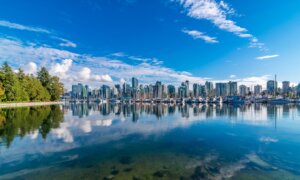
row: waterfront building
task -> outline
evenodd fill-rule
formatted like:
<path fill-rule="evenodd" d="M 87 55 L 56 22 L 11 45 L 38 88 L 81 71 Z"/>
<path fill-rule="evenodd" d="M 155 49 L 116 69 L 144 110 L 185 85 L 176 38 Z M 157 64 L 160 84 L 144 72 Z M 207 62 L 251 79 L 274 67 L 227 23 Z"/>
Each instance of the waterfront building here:
<path fill-rule="evenodd" d="M 214 87 L 212 82 L 210 82 L 206 81 L 205 84 L 205 88 L 206 96 L 212 97 L 213 95 L 214 97 Z"/>
<path fill-rule="evenodd" d="M 199 98 L 201 91 L 200 93 L 200 88 L 201 88 L 199 84 L 195 83 L 193 85 L 193 97 L 195 98 Z"/>
<path fill-rule="evenodd" d="M 291 89 L 290 86 L 290 82 L 288 81 L 283 81 L 282 84 L 282 92 L 285 96 L 286 95 L 290 92 Z"/>
<path fill-rule="evenodd" d="M 132 80 L 132 89 L 138 89 L 138 79 L 133 77 Z"/>
<path fill-rule="evenodd" d="M 270 81 L 267 81 L 267 90 L 268 94 L 276 95 L 274 94 L 276 94 L 278 89 L 277 88 L 277 81 L 272 80 L 268 80 Z"/>
<path fill-rule="evenodd" d="M 249 93 L 249 88 L 248 87 L 244 85 L 240 85 L 239 88 L 239 95 L 244 97 L 248 95 Z"/>
<path fill-rule="evenodd" d="M 296 88 L 296 93 L 299 98 L 300 96 L 300 83 L 299 83 Z"/>
<path fill-rule="evenodd" d="M 238 87 L 237 82 L 233 82 L 231 81 L 228 83 L 229 87 L 229 91 L 228 95 L 231 96 L 236 96 L 238 93 Z"/>
<path fill-rule="evenodd" d="M 131 96 L 131 88 L 129 84 L 125 83 L 124 82 L 122 92 L 122 96 L 125 98 L 130 98 Z"/>
<path fill-rule="evenodd" d="M 216 90 L 216 96 L 219 97 L 223 97 L 228 96 L 229 91 L 229 87 L 228 83 L 216 83 L 216 87 L 215 92 Z"/>
<path fill-rule="evenodd" d="M 262 86 L 260 85 L 255 85 L 254 88 L 254 95 L 260 95 L 262 92 Z"/>
<path fill-rule="evenodd" d="M 200 85 L 200 97 L 206 97 L 207 96 L 206 87 L 205 85 Z"/>
<path fill-rule="evenodd" d="M 101 98 L 104 99 L 109 99 L 111 96 L 111 91 L 110 87 L 106 85 L 102 85 L 101 90 Z"/>
<path fill-rule="evenodd" d="M 162 87 L 162 98 L 167 98 L 168 96 L 168 90 L 167 85 L 163 84 Z"/>
<path fill-rule="evenodd" d="M 157 81 L 154 87 L 154 98 L 161 99 L 162 97 L 162 83 L 159 81 Z"/>
<path fill-rule="evenodd" d="M 185 94 L 186 88 L 185 86 L 181 86 L 179 87 L 178 88 L 178 98 L 184 98 L 186 93 Z"/>
<path fill-rule="evenodd" d="M 176 96 L 176 89 L 174 85 L 168 85 L 167 90 L 168 88 L 168 92 L 166 93 L 168 93 L 168 97 L 171 98 L 175 98 Z"/>

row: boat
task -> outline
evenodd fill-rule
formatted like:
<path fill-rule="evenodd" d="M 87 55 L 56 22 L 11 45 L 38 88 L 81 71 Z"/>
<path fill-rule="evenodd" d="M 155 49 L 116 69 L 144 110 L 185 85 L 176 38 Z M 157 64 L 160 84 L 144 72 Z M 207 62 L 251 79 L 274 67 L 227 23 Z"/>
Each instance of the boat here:
<path fill-rule="evenodd" d="M 274 99 L 270 99 L 269 98 L 268 103 L 273 104 L 286 104 L 293 103 L 293 100 L 289 99 L 281 98 L 272 98 Z"/>

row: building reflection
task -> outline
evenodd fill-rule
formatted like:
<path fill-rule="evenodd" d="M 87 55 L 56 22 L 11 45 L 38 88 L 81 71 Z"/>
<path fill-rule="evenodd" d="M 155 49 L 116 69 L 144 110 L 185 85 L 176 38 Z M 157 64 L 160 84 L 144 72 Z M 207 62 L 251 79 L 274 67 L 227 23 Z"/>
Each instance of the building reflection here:
<path fill-rule="evenodd" d="M 300 105 L 275 105 L 263 104 L 241 105 L 230 105 L 226 104 L 214 105 L 205 105 L 201 104 L 197 105 L 191 105 L 187 104 L 183 105 L 163 104 L 110 104 L 104 103 L 106 104 L 71 104 L 63 107 L 65 111 L 72 111 L 72 115 L 80 117 L 89 116 L 90 111 L 99 112 L 101 115 L 106 116 L 110 115 L 121 116 L 127 118 L 131 118 L 132 122 L 136 122 L 144 115 L 153 115 L 157 119 L 174 114 L 179 114 L 181 118 L 202 117 L 207 119 L 214 118 L 242 119 L 255 120 L 265 120 L 277 118 L 288 117 L 300 115 Z"/>
<path fill-rule="evenodd" d="M 151 104 L 90 104 L 84 103 L 82 104 L 69 104 L 61 106 L 54 106 L 32 107 L 20 108 L 0 109 L 0 145 L 4 144 L 8 147 L 16 137 L 23 137 L 27 135 L 39 134 L 45 139 L 51 130 L 58 128 L 65 119 L 66 114 L 71 119 L 75 121 L 81 120 L 77 123 L 89 132 L 89 123 L 93 125 L 93 124 L 109 126 L 113 125 L 113 120 L 120 120 L 125 121 L 130 120 L 134 123 L 145 120 L 164 120 L 164 118 L 176 121 L 185 120 L 192 121 L 216 119 L 223 120 L 229 119 L 231 123 L 240 121 L 245 122 L 258 123 L 270 121 L 276 125 L 277 120 L 284 119 L 300 119 L 300 105 L 280 105 L 258 104 L 234 106 L 225 104 L 217 105 L 207 105 L 201 104 L 195 105 Z M 91 116 L 95 118 L 88 118 Z"/>

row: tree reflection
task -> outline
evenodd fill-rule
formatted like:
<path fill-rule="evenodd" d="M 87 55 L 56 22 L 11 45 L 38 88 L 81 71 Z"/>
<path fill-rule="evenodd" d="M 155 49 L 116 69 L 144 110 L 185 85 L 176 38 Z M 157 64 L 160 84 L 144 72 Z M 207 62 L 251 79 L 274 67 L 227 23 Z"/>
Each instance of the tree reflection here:
<path fill-rule="evenodd" d="M 31 107 L 14 108 L 4 109 L 0 109 L 0 138 L 2 139 L 0 142 L 2 141 L 9 147 L 16 136 L 23 138 L 26 134 L 33 134 L 37 129 L 44 139 L 52 128 L 58 128 L 60 123 L 63 121 L 63 113 L 58 105 L 55 106 L 51 106 Z"/>

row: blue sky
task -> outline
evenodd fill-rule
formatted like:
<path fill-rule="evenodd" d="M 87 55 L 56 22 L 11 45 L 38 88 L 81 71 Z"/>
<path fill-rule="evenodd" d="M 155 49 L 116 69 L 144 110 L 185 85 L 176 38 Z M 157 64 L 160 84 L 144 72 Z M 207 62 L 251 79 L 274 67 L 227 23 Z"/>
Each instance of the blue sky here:
<path fill-rule="evenodd" d="M 27 73 L 34 73 L 42 66 L 46 66 L 53 75 L 58 75 L 68 88 L 71 83 L 84 82 L 98 88 L 102 83 L 111 84 L 122 82 L 134 76 L 144 83 L 153 83 L 157 80 L 161 80 L 166 83 L 178 83 L 187 79 L 193 82 L 202 83 L 207 80 L 216 81 L 236 80 L 241 84 L 251 85 L 259 83 L 264 84 L 267 79 L 273 78 L 274 74 L 278 75 L 279 80 L 289 80 L 295 83 L 300 82 L 300 64 L 298 48 L 300 44 L 300 1 L 290 0 L 288 4 L 280 0 L 254 0 L 250 1 L 218 0 L 155 0 L 151 1 L 141 0 L 80 0 L 76 1 L 50 0 L 41 1 L 37 0 L 20 1 L 14 0 L 3 0 L 0 7 L 0 62 L 8 61 L 14 68 L 23 67 Z"/>

